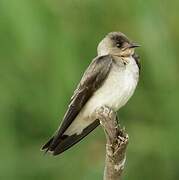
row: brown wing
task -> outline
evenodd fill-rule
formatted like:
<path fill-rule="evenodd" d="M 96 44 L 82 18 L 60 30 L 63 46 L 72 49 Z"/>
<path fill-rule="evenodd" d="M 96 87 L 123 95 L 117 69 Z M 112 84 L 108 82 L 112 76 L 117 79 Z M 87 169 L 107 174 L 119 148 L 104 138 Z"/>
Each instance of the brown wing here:
<path fill-rule="evenodd" d="M 98 57 L 94 59 L 84 74 L 71 99 L 71 101 L 67 111 L 65 115 L 61 125 L 55 136 L 50 139 L 43 147 L 42 149 L 45 149 L 53 151 L 57 145 L 58 145 L 62 138 L 63 134 L 73 121 L 84 106 L 89 99 L 93 94 L 102 84 L 106 78 L 110 70 L 112 63 L 112 57 L 108 55 L 104 56 Z"/>

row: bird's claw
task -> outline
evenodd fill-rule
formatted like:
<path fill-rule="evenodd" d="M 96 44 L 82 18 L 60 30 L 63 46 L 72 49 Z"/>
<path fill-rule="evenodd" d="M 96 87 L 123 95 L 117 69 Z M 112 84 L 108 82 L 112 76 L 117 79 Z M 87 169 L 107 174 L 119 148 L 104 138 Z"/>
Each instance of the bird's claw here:
<path fill-rule="evenodd" d="M 116 115 L 114 111 L 108 107 L 107 106 L 104 106 L 100 107 L 100 108 L 96 110 L 96 112 L 99 118 L 102 118 L 107 117 L 111 119 L 115 117 Z"/>

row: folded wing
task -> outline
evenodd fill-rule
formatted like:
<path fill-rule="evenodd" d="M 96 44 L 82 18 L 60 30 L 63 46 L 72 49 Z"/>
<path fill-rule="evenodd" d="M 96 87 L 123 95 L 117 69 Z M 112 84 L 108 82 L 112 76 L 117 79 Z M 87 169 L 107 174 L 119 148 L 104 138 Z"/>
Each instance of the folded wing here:
<path fill-rule="evenodd" d="M 42 150 L 46 149 L 46 151 L 51 151 L 55 155 L 56 155 L 61 153 L 75 144 L 88 134 L 95 128 L 96 128 L 99 124 L 98 120 L 95 121 L 83 130 L 83 132 L 79 135 L 75 134 L 70 136 L 66 135 L 63 134 L 75 119 L 79 113 L 86 103 L 97 89 L 102 85 L 108 75 L 109 72 L 113 61 L 111 56 L 109 55 L 105 55 L 107 56 L 103 56 L 95 58 L 85 72 L 71 99 L 68 109 L 59 128 L 57 132 L 42 148 Z"/>

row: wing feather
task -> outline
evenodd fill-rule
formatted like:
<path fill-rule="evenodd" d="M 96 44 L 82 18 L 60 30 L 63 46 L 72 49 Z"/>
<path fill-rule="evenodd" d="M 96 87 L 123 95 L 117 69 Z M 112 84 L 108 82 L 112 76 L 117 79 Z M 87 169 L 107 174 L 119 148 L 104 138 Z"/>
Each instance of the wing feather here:
<path fill-rule="evenodd" d="M 102 84 L 106 78 L 110 70 L 113 60 L 111 56 L 109 55 L 105 55 L 107 56 L 103 56 L 95 58 L 85 72 L 71 99 L 67 112 L 66 112 L 62 122 L 56 134 L 53 138 L 53 141 L 51 138 L 51 142 L 47 142 L 43 147 L 42 149 L 46 149 L 52 151 L 54 150 L 61 140 L 61 137 L 66 130 L 77 116 L 86 103 L 93 94 Z"/>

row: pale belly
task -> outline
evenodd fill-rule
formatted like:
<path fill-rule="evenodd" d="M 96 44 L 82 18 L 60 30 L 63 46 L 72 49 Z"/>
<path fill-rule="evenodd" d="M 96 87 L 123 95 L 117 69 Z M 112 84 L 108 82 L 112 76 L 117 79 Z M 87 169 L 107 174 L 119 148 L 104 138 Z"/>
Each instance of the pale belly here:
<path fill-rule="evenodd" d="M 112 72 L 109 76 L 108 80 L 105 83 L 94 95 L 87 105 L 88 108 L 92 110 L 102 106 L 105 105 L 111 108 L 116 111 L 121 107 L 126 104 L 126 103 L 132 95 L 135 89 L 137 82 L 131 74 L 127 72 Z"/>
<path fill-rule="evenodd" d="M 84 128 L 88 126 L 90 123 L 96 119 L 92 118 L 93 114 L 96 110 L 97 109 L 103 106 L 107 106 L 114 110 L 115 111 L 119 110 L 122 106 L 124 106 L 133 94 L 135 90 L 138 80 L 139 71 L 134 59 L 132 59 L 128 65 L 121 67 L 116 66 L 112 67 L 111 71 L 103 85 L 98 89 L 86 104 L 79 114 L 76 118 L 71 125 L 71 127 L 67 130 L 67 134 L 81 133 Z"/>

